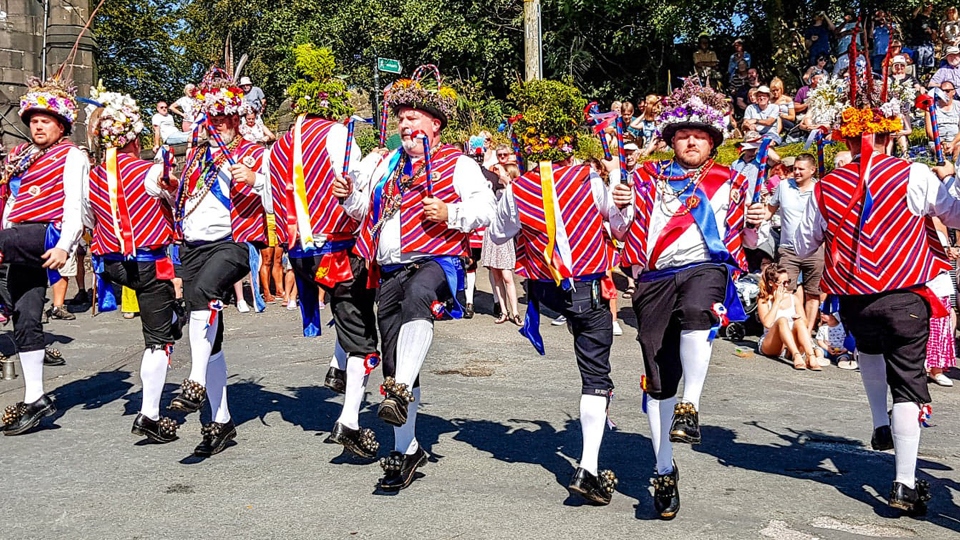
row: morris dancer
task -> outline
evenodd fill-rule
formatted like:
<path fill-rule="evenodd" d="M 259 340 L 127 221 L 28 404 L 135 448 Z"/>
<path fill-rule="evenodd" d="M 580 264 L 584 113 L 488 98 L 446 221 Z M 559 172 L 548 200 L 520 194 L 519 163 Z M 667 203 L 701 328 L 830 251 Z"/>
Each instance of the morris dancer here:
<path fill-rule="evenodd" d="M 0 263 L 9 264 L 7 286 L 12 302 L 14 334 L 25 385 L 24 400 L 6 409 L 3 415 L 4 435 L 20 435 L 36 427 L 43 418 L 57 412 L 53 397 L 45 393 L 43 383 L 44 339 L 41 321 L 47 286 L 60 280 L 59 270 L 75 250 L 81 235 L 90 164 L 86 154 L 67 139 L 77 115 L 75 88 L 58 75 L 44 82 L 34 77 L 27 81 L 27 92 L 20 100 L 19 116 L 30 129 L 31 142 L 22 144 L 12 150 L 5 161 L 0 186 L 2 225 L 0 232 Z"/>
<path fill-rule="evenodd" d="M 731 170 L 712 161 L 713 152 L 723 141 L 723 96 L 689 82 L 666 98 L 666 107 L 660 117 L 663 140 L 672 145 L 676 157 L 668 162 L 647 162 L 634 176 L 635 191 L 622 183 L 613 189 L 616 205 L 632 207 L 635 213 L 622 254 L 625 264 L 632 265 L 638 280 L 633 300 L 645 370 L 644 385 L 646 409 L 657 463 L 654 481 L 654 507 L 662 519 L 673 519 L 679 510 L 678 471 L 673 459 L 673 442 L 697 444 L 701 441 L 698 411 L 712 351 L 713 339 L 723 320 L 745 320 L 731 277 L 746 267 L 741 245 L 747 182 L 741 174 L 731 181 Z M 683 400 L 678 402 L 676 396 L 681 377 L 684 382 Z"/>
<path fill-rule="evenodd" d="M 924 366 L 930 318 L 948 314 L 937 297 L 925 284 L 951 267 L 930 218 L 939 217 L 948 227 L 960 227 L 960 211 L 952 162 L 934 168 L 882 154 L 891 134 L 902 129 L 898 100 L 880 106 L 869 102 L 869 90 L 853 100 L 836 123 L 835 139 L 843 138 L 855 157 L 854 162 L 833 170 L 816 185 L 793 242 L 798 256 L 811 256 L 823 243 L 825 256 L 823 291 L 838 297 L 841 319 L 856 340 L 863 383 L 872 413 L 874 428 L 871 444 L 875 450 L 894 449 L 896 473 L 887 504 L 912 515 L 925 514 L 930 496 L 928 483 L 915 477 L 921 430 L 932 411 Z M 888 415 L 886 396 L 888 385 L 893 397 L 892 414 Z M 751 207 L 750 220 L 754 220 L 761 211 Z"/>
<path fill-rule="evenodd" d="M 610 503 L 617 479 L 611 470 L 598 471 L 598 458 L 606 420 L 606 412 L 614 386 L 611 378 L 609 357 L 613 338 L 613 323 L 608 301 L 618 294 L 607 273 L 614 264 L 614 247 L 603 223 L 609 220 L 615 235 L 622 236 L 628 226 L 613 202 L 601 178 L 587 165 L 571 165 L 576 140 L 576 125 L 568 124 L 561 130 L 552 119 L 558 116 L 574 117 L 583 107 L 582 103 L 571 103 L 569 111 L 543 109 L 540 103 L 518 103 L 525 113 L 516 125 L 524 140 L 557 141 L 545 150 L 534 150 L 531 144 L 523 146 L 525 161 L 530 167 L 528 172 L 507 186 L 499 202 L 495 220 L 487 232 L 497 244 L 516 237 L 519 274 L 527 278 L 528 307 L 522 332 L 542 355 L 545 348 L 539 332 L 539 307 L 541 303 L 564 316 L 574 338 L 575 353 L 582 380 L 580 415 L 583 445 L 580 463 L 569 484 L 569 491 L 601 506 Z M 515 90 L 514 95 L 580 94 L 556 81 L 527 82 L 524 92 Z M 538 125 L 526 118 L 544 118 Z M 611 171 L 616 182 L 619 178 L 618 171 Z"/>
<path fill-rule="evenodd" d="M 160 402 L 170 356 L 175 340 L 179 338 L 184 315 L 182 311 L 173 323 L 176 304 L 173 282 L 174 267 L 166 252 L 173 239 L 172 213 L 164 198 L 163 190 L 171 188 L 168 166 L 139 159 L 140 149 L 139 134 L 144 128 L 137 103 L 128 95 L 94 89 L 90 95 L 102 105 L 88 117 L 88 128 L 104 153 L 103 161 L 91 172 L 88 228 L 92 229 L 93 265 L 97 276 L 136 291 L 145 346 L 140 368 L 143 396 L 141 408 L 133 423 L 132 432 L 160 443 L 176 440 L 177 421 L 160 415 Z"/>
<path fill-rule="evenodd" d="M 301 96 L 293 89 L 288 91 L 299 113 L 292 130 L 282 136 L 272 150 L 270 163 L 273 198 L 279 242 L 289 248 L 288 255 L 296 277 L 305 337 L 312 337 L 320 334 L 319 288 L 327 292 L 337 334 L 334 358 L 324 384 L 344 396 L 343 408 L 326 442 L 341 444 L 352 453 L 365 458 L 375 458 L 379 447 L 373 431 L 359 426 L 359 414 L 370 373 L 379 363 L 374 305 L 377 291 L 367 287 L 368 276 L 365 261 L 352 252 L 359 223 L 347 215 L 331 192 L 334 178 L 344 171 L 345 151 L 349 151 L 348 174 L 355 176 L 362 157 L 358 147 L 352 140 L 352 129 L 328 119 L 339 111 L 348 111 L 345 87 L 342 94 L 333 95 L 328 91 L 325 101 L 316 96 Z"/>
<path fill-rule="evenodd" d="M 495 210 L 493 193 L 487 186 L 478 164 L 451 146 L 440 144 L 440 133 L 455 110 L 456 93 L 442 84 L 436 66 L 420 66 L 412 79 L 399 80 L 393 84 L 385 102 L 398 116 L 402 148 L 389 154 L 371 175 L 358 178 L 355 185 L 350 176 L 335 181 L 333 195 L 345 198 L 344 206 L 348 213 L 362 223 L 356 252 L 371 262 L 371 285 L 379 284 L 378 319 L 383 345 L 384 382 L 382 388 L 385 395 L 377 416 L 394 426 L 395 446 L 389 457 L 380 461 L 385 473 L 379 484 L 382 490 L 395 491 L 405 488 L 412 482 L 417 468 L 426 463 L 427 455 L 415 439 L 416 412 L 420 401 L 419 374 L 433 338 L 433 323 L 447 312 L 446 303 L 454 305 L 448 314 L 457 319 L 463 314 L 455 292 L 463 288 L 464 274 L 459 258 L 467 253 L 469 232 L 488 225 Z M 437 78 L 436 90 L 423 86 L 419 77 L 427 71 Z"/>
<path fill-rule="evenodd" d="M 224 71 L 214 68 L 205 75 L 197 95 L 197 110 L 207 118 L 197 128 L 207 130 L 211 139 L 191 149 L 177 191 L 175 207 L 175 221 L 183 240 L 180 253 L 183 294 L 188 312 L 192 365 L 190 375 L 183 381 L 180 394 L 171 401 L 171 409 L 191 412 L 199 410 L 205 400 L 209 400 L 212 422 L 202 426 L 203 439 L 193 452 L 197 456 L 208 457 L 223 450 L 236 435 L 236 427 L 229 412 L 226 392 L 227 368 L 222 347 L 224 326 L 222 314 L 223 300 L 234 284 L 250 272 L 250 254 L 247 242 L 266 244 L 266 226 L 262 197 L 266 190 L 266 175 L 261 172 L 263 164 L 263 148 L 248 142 L 238 135 L 239 110 L 243 103 L 243 92 Z"/>

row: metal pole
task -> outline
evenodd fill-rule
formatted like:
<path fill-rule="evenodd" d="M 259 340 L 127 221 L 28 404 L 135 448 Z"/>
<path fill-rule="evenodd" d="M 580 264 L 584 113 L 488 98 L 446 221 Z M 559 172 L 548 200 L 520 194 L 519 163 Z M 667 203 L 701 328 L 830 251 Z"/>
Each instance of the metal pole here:
<path fill-rule="evenodd" d="M 49 0 L 44 0 L 44 18 L 42 34 L 41 71 L 41 78 L 46 81 L 47 65 L 47 30 L 49 23 Z"/>
<path fill-rule="evenodd" d="M 373 67 L 374 89 L 373 100 L 374 104 L 373 117 L 375 122 L 375 126 L 379 134 L 381 120 L 380 107 L 380 89 L 377 56 L 375 52 L 373 60 L 374 64 Z"/>

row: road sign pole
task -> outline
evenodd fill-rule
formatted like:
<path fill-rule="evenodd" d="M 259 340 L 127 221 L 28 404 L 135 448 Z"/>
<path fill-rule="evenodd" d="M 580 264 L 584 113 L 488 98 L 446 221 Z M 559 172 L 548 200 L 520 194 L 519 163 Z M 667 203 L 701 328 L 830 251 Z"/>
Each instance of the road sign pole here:
<path fill-rule="evenodd" d="M 379 132 L 383 128 L 380 126 L 381 120 L 380 99 L 379 69 L 377 56 L 375 54 L 374 56 L 373 76 L 374 80 L 373 105 L 374 103 L 373 117 L 375 122 L 375 126 Z"/>

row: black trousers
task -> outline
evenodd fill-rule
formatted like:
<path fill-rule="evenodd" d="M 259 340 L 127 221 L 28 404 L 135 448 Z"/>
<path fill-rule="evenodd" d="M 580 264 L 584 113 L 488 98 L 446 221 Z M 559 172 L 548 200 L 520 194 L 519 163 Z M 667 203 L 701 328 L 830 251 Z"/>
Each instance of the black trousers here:
<path fill-rule="evenodd" d="M 845 326 L 852 333 L 861 352 L 869 354 L 882 354 L 886 365 L 887 381 L 895 402 L 929 403 L 931 399 L 928 389 L 925 367 L 926 351 L 929 334 L 930 308 L 926 300 L 915 293 L 903 290 L 898 290 L 871 295 L 848 295 L 840 297 L 840 315 Z"/>
<path fill-rule="evenodd" d="M 337 339 L 343 350 L 350 356 L 364 356 L 377 352 L 378 341 L 375 310 L 376 290 L 367 288 L 367 271 L 365 261 L 351 252 L 349 256 L 354 279 L 339 283 L 332 288 L 322 287 L 330 296 L 329 302 L 337 332 Z M 320 286 L 313 280 L 323 256 L 317 255 L 306 258 L 290 258 L 292 269 L 302 278 L 300 296 L 318 295 Z"/>
<path fill-rule="evenodd" d="M 609 358 L 613 340 L 613 324 L 608 301 L 601 298 L 599 281 L 585 282 L 577 282 L 574 288 L 568 291 L 552 282 L 543 282 L 527 280 L 529 302 L 537 302 L 565 316 L 574 337 L 575 354 L 582 381 L 582 393 L 586 395 L 602 395 L 608 398 L 614 387 L 610 374 L 611 370 Z"/>
<path fill-rule="evenodd" d="M 222 302 L 235 283 L 240 280 L 250 272 L 248 247 L 242 243 L 237 243 L 230 240 L 222 240 L 217 242 L 197 244 L 186 243 L 180 247 L 181 267 L 181 276 L 183 280 L 183 295 L 188 312 L 206 310 L 210 309 L 210 303 L 215 300 Z M 218 322 L 217 334 L 211 354 L 219 353 L 222 346 L 224 326 L 222 312 Z"/>
<path fill-rule="evenodd" d="M 633 307 L 638 321 L 638 340 L 640 344 L 648 386 L 647 393 L 654 399 L 667 399 L 675 396 L 683 373 L 679 350 L 681 332 L 688 330 L 709 330 L 720 320 L 713 310 L 714 304 L 724 302 L 729 274 L 724 266 L 715 264 L 704 264 L 682 270 L 673 276 L 646 282 L 636 279 L 636 288 L 633 298 Z"/>
<path fill-rule="evenodd" d="M 172 282 L 168 280 L 157 280 L 156 275 L 156 262 L 121 261 L 105 261 L 102 277 L 109 281 L 129 288 L 135 291 L 140 310 L 142 329 L 146 348 L 161 348 L 174 342 L 172 334 L 172 321 L 175 299 L 175 291 Z"/>
<path fill-rule="evenodd" d="M 17 225 L 0 231 L 0 251 L 3 263 L 8 264 L 7 289 L 11 306 L 15 341 L 19 352 L 27 352 L 44 349 L 44 341 L 42 323 L 43 310 L 46 300 L 45 294 L 48 284 L 46 270 L 42 268 L 47 224 L 39 223 Z"/>
<path fill-rule="evenodd" d="M 396 350 L 400 328 L 404 323 L 417 320 L 433 321 L 437 318 L 434 314 L 433 308 L 451 298 L 445 275 L 439 264 L 431 260 L 423 263 L 410 264 L 393 272 L 383 273 L 377 300 L 378 305 L 377 318 L 382 340 L 382 362 L 384 376 L 394 376 L 396 372 Z M 413 386 L 420 386 L 418 378 Z"/>

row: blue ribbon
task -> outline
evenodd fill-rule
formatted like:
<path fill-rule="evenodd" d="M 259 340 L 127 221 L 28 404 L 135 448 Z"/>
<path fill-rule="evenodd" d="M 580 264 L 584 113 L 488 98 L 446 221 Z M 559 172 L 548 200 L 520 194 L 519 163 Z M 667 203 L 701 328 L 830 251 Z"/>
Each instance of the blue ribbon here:
<path fill-rule="evenodd" d="M 95 300 L 97 302 L 98 312 L 106 312 L 118 310 L 118 305 L 112 284 L 101 277 L 104 271 L 104 257 L 96 255 L 92 255 L 92 265 L 97 285 L 96 289 L 97 293 Z"/>
<path fill-rule="evenodd" d="M 251 242 L 246 242 L 249 254 L 249 264 L 251 271 L 251 285 L 255 310 L 257 313 L 264 312 L 266 305 L 260 294 L 259 281 L 259 270 L 261 263 L 261 256 L 259 251 Z"/>
<path fill-rule="evenodd" d="M 433 259 L 439 264 L 445 275 L 446 279 L 453 301 L 453 308 L 450 312 L 451 317 L 455 319 L 460 319 L 463 315 L 463 307 L 457 298 L 457 292 L 465 288 L 465 272 L 462 266 L 460 258 L 455 256 L 440 256 Z"/>
<path fill-rule="evenodd" d="M 734 264 L 733 259 L 722 240 L 710 200 L 699 187 L 689 193 L 685 192 L 679 195 L 680 202 L 684 205 L 690 196 L 695 195 L 700 199 L 700 203 L 689 211 L 701 233 L 713 263 Z"/>
<path fill-rule="evenodd" d="M 520 334 L 528 339 L 540 355 L 545 355 L 545 349 L 542 336 L 540 332 L 540 317 L 539 300 L 532 295 L 528 300 L 523 326 L 519 330 Z"/>
<path fill-rule="evenodd" d="M 57 229 L 53 224 L 49 224 L 46 228 L 44 246 L 45 251 L 55 248 L 61 237 L 61 230 Z M 59 272 L 51 268 L 47 268 L 47 273 L 49 284 L 53 285 L 61 280 L 61 276 Z"/>
<path fill-rule="evenodd" d="M 304 337 L 316 337 L 321 335 L 321 322 L 319 304 L 319 295 L 307 293 L 317 285 L 312 281 L 308 283 L 298 272 L 293 272 L 299 293 L 300 312 L 302 320 Z"/>
<path fill-rule="evenodd" d="M 403 155 L 402 151 L 396 151 L 390 160 L 387 170 L 377 183 L 373 192 L 372 217 L 372 224 L 379 223 L 383 200 L 383 192 L 386 184 L 393 175 Z M 406 166 L 410 166 L 408 159 Z M 396 180 L 399 184 L 399 179 Z"/>

